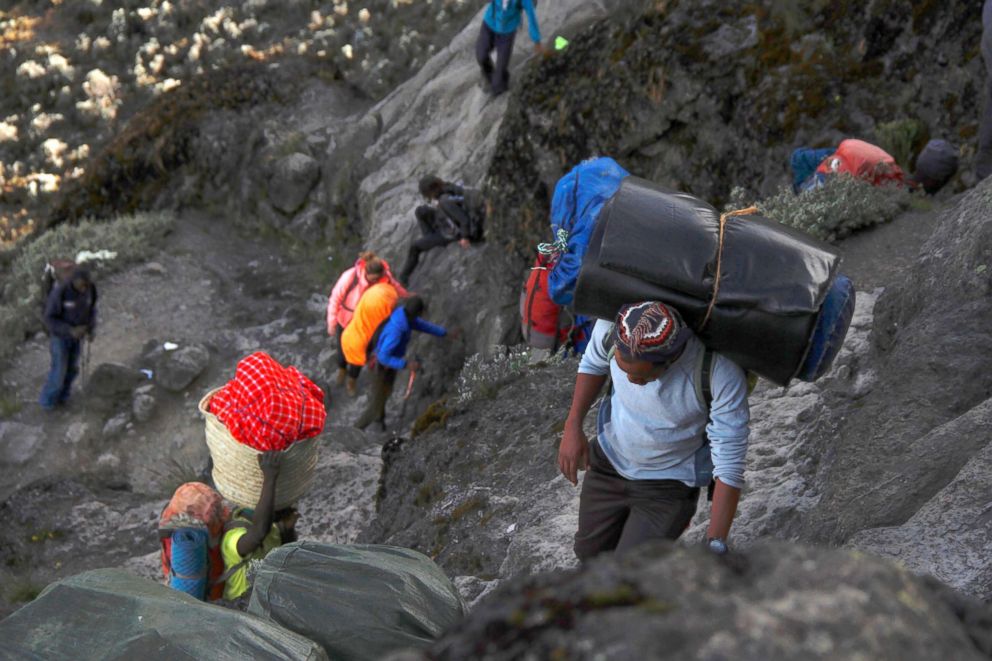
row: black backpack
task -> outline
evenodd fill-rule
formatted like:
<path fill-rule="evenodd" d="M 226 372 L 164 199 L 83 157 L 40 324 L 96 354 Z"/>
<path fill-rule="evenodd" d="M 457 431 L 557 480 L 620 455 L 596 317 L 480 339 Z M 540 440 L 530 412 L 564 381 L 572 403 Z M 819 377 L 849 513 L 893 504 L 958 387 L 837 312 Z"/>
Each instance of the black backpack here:
<path fill-rule="evenodd" d="M 41 307 L 43 312 L 47 302 L 48 298 L 52 290 L 58 285 L 67 281 L 78 265 L 73 260 L 67 259 L 54 259 L 46 262 L 43 273 L 41 285 L 42 297 Z"/>
<path fill-rule="evenodd" d="M 469 219 L 468 235 L 468 239 L 473 242 L 483 241 L 484 236 L 484 225 L 486 217 L 486 201 L 481 191 L 473 189 L 464 189 L 463 204 Z"/>

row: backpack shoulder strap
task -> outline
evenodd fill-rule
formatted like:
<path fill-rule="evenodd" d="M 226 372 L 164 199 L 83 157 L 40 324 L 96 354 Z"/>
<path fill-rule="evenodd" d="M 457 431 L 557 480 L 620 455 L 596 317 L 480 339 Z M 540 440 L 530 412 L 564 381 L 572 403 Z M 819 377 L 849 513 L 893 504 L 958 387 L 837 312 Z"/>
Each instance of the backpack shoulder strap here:
<path fill-rule="evenodd" d="M 711 381 L 712 367 L 714 359 L 714 354 L 710 349 L 706 348 L 701 352 L 697 361 L 695 375 L 695 389 L 698 400 L 706 412 L 708 419 L 713 400 Z"/>
<path fill-rule="evenodd" d="M 714 354 L 709 348 L 704 348 L 697 361 L 695 384 L 696 394 L 706 413 L 707 427 L 711 421 L 712 393 L 711 377 Z M 707 488 L 707 500 L 712 502 L 715 486 L 715 482 L 712 478 Z M 704 447 L 709 446 L 710 441 L 704 427 L 703 437 Z"/>
<path fill-rule="evenodd" d="M 613 328 L 615 324 L 611 323 L 608 330 L 604 335 L 601 341 L 602 352 L 606 354 L 608 363 L 611 362 L 615 354 L 616 350 L 615 344 L 613 340 Z"/>
<path fill-rule="evenodd" d="M 236 573 L 247 565 L 251 558 L 246 558 L 237 564 L 229 568 L 218 577 L 209 583 L 212 586 L 225 582 L 229 579 Z"/>

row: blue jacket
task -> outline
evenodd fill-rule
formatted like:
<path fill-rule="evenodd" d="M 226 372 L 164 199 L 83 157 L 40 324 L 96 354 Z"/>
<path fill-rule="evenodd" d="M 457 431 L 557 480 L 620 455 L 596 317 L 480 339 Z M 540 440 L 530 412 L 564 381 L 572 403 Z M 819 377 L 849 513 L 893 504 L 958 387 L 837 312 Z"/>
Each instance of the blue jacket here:
<path fill-rule="evenodd" d="M 97 293 L 95 285 L 91 283 L 88 290 L 84 293 L 80 293 L 72 286 L 71 282 L 64 282 L 56 285 L 50 293 L 46 302 L 44 317 L 45 324 L 51 335 L 63 338 L 71 338 L 71 329 L 75 326 L 87 326 L 91 332 L 96 326 L 96 309 Z"/>
<path fill-rule="evenodd" d="M 416 330 L 440 337 L 446 336 L 446 329 L 426 321 L 418 317 L 414 319 L 412 325 L 408 321 L 404 308 L 398 307 L 385 322 L 374 351 L 377 361 L 386 367 L 396 370 L 404 369 L 407 364 L 404 356 L 413 331 Z"/>
<path fill-rule="evenodd" d="M 508 34 L 516 32 L 520 25 L 522 12 L 527 13 L 529 35 L 533 42 L 541 43 L 541 36 L 532 0 L 491 0 L 484 16 L 484 22 L 495 34 Z"/>

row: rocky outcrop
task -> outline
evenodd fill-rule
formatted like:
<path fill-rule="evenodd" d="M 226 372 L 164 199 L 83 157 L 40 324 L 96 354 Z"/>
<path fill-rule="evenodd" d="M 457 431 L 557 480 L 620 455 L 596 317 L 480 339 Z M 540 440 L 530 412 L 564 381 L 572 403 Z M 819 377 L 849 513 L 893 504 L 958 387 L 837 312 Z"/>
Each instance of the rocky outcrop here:
<path fill-rule="evenodd" d="M 651 545 L 621 558 L 598 559 L 576 572 L 548 573 L 515 581 L 478 606 L 459 627 L 450 632 L 429 651 L 432 659 L 515 659 L 519 658 L 616 659 L 796 659 L 872 658 L 877 659 L 931 658 L 986 659 L 992 652 L 992 608 L 960 596 L 932 580 L 919 579 L 893 565 L 855 552 L 809 548 L 781 543 L 761 543 L 744 554 L 718 559 L 698 549 Z"/>
<path fill-rule="evenodd" d="M 210 354 L 209 349 L 201 344 L 191 344 L 183 347 L 174 347 L 170 350 L 163 350 L 157 358 L 154 379 L 158 385 L 172 392 L 182 392 L 194 382 L 207 368 L 210 362 Z"/>
<path fill-rule="evenodd" d="M 569 401 L 576 363 L 570 360 L 563 364 L 513 368 L 501 371 L 497 378 L 480 378 L 475 387 L 463 381 L 464 401 L 456 397 L 434 404 L 419 424 L 433 423 L 441 428 L 387 448 L 374 521 L 362 535 L 364 541 L 410 547 L 429 555 L 457 580 L 467 599 L 474 599 L 505 577 L 574 565 L 571 542 L 577 519 L 578 491 L 560 476 L 556 467 L 557 443 Z"/>
<path fill-rule="evenodd" d="M 641 2 L 574 37 L 566 50 L 526 71 L 507 109 L 489 175 L 489 193 L 498 201 L 492 234 L 526 258 L 536 242 L 547 240 L 546 214 L 556 180 L 578 162 L 593 155 L 611 155 L 632 173 L 721 205 L 736 185 L 763 199 L 788 182 L 789 151 L 801 145 L 827 146 L 851 136 L 872 140 L 882 123 L 909 118 L 921 121 L 932 135 L 962 146 L 966 164 L 974 152 L 979 108 L 978 90 L 985 76 L 978 48 L 981 26 L 979 6 L 959 3 L 923 3 L 906 12 L 888 1 L 854 4 L 824 3 L 812 8 L 800 3 L 754 2 L 733 4 L 709 0 L 698 2 Z"/>

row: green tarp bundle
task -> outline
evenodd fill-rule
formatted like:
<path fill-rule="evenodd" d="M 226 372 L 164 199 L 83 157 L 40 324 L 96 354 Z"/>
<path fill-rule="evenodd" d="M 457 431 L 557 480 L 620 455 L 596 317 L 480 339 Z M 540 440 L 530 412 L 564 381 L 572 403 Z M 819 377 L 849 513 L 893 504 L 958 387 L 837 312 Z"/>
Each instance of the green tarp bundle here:
<path fill-rule="evenodd" d="M 255 575 L 249 612 L 265 618 L 321 644 L 329 657 L 337 661 L 378 659 L 390 651 L 403 648 L 426 648 L 447 628 L 460 620 L 464 614 L 464 606 L 454 585 L 434 562 L 422 554 L 408 549 L 378 545 L 332 545 L 309 542 L 298 542 L 277 548 L 265 558 Z"/>
<path fill-rule="evenodd" d="M 213 661 L 260 659 L 326 660 L 327 656 L 318 644 L 272 623 L 254 616 L 202 602 L 158 583 L 116 569 L 103 569 L 85 572 L 50 585 L 33 601 L 0 622 L 0 657 L 23 659 L 40 659 L 173 661 L 183 659 L 209 659 Z"/>

